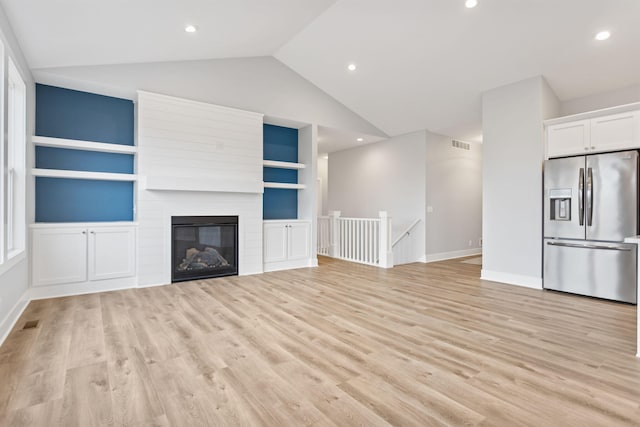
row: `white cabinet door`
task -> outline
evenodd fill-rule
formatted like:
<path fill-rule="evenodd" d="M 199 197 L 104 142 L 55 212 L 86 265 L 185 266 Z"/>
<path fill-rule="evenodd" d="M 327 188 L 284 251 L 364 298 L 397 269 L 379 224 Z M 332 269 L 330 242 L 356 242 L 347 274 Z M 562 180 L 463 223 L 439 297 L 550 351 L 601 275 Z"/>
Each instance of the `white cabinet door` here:
<path fill-rule="evenodd" d="M 287 255 L 289 260 L 301 259 L 305 259 L 309 257 L 310 247 L 310 224 L 306 222 L 294 222 L 288 225 L 288 253 Z"/>
<path fill-rule="evenodd" d="M 97 227 L 89 229 L 88 250 L 89 259 L 88 268 L 88 276 L 89 280 L 101 280 L 128 277 L 135 275 L 135 229 L 131 227 Z"/>
<path fill-rule="evenodd" d="M 283 261 L 287 260 L 287 233 L 288 227 L 283 223 L 264 223 L 264 255 L 263 253 L 264 263 Z"/>
<path fill-rule="evenodd" d="M 579 121 L 547 126 L 547 151 L 548 157 L 559 157 L 569 155 L 583 154 L 589 150 L 590 144 L 590 120 L 583 120 Z"/>
<path fill-rule="evenodd" d="M 49 229 L 33 229 L 32 262 L 32 286 L 44 286 L 70 283 L 83 282 L 87 280 L 87 239 L 86 228 L 53 228 Z"/>
<path fill-rule="evenodd" d="M 640 135 L 637 134 L 638 130 L 638 123 L 640 120 L 640 112 L 636 111 L 629 112 L 596 118 L 591 120 L 591 136 L 590 151 L 599 152 L 636 148 L 640 146 L 639 141 Z"/>

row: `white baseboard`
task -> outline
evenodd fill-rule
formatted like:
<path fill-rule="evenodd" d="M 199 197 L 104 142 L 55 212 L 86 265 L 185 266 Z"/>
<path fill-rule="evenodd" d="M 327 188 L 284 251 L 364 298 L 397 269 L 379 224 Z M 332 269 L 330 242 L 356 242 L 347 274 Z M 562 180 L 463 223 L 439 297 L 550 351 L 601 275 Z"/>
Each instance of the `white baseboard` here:
<path fill-rule="evenodd" d="M 542 278 L 538 277 L 521 275 L 487 270 L 482 268 L 481 273 L 481 279 L 513 285 L 536 289 L 542 289 Z"/>
<path fill-rule="evenodd" d="M 11 310 L 5 317 L 0 324 L 0 346 L 4 343 L 5 339 L 6 339 L 20 317 L 28 305 L 30 301 L 26 296 L 26 291 Z"/>
<path fill-rule="evenodd" d="M 422 258 L 424 263 L 428 263 L 458 258 L 475 255 L 482 255 L 482 248 L 473 248 L 469 249 L 456 251 L 439 253 L 431 254 L 427 254 Z"/>

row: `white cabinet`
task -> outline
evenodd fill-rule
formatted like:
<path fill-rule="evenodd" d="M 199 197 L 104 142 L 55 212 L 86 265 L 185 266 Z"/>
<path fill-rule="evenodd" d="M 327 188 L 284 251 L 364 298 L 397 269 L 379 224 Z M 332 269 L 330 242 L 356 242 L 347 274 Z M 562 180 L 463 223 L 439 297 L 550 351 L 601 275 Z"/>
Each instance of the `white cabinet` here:
<path fill-rule="evenodd" d="M 43 286 L 67 283 L 83 282 L 87 280 L 87 228 L 49 228 L 37 229 L 33 231 L 32 259 L 33 271 L 33 286 Z"/>
<path fill-rule="evenodd" d="M 581 120 L 581 121 L 552 125 L 547 128 L 548 157 L 559 157 L 569 155 L 573 155 L 582 153 L 588 150 L 590 127 L 590 120 Z"/>
<path fill-rule="evenodd" d="M 264 271 L 272 271 L 304 267 L 310 266 L 311 240 L 311 226 L 309 221 L 303 220 L 269 220 L 264 222 L 264 230 L 263 234 L 264 242 Z"/>
<path fill-rule="evenodd" d="M 592 153 L 624 150 L 640 148 L 640 111 L 629 111 L 625 112 L 586 119 L 547 125 L 547 154 L 549 158 Z"/>
<path fill-rule="evenodd" d="M 37 287 L 98 281 L 131 277 L 135 275 L 135 241 L 136 231 L 135 226 L 66 226 L 58 224 L 49 226 L 38 225 L 32 232 L 32 286 Z"/>
<path fill-rule="evenodd" d="M 639 142 L 640 136 L 639 132 L 640 120 L 640 111 L 633 111 L 624 113 L 595 118 L 591 120 L 591 133 L 590 150 L 595 151 L 607 151 L 622 150 L 630 148 L 636 148 L 640 146 Z"/>

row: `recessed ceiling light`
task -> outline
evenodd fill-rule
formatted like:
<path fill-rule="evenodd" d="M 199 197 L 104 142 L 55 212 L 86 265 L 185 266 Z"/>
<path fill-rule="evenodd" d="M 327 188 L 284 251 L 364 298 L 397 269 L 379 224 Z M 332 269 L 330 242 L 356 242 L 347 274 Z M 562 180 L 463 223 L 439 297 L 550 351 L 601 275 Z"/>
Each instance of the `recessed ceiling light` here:
<path fill-rule="evenodd" d="M 354 64 L 352 63 L 348 65 L 347 68 L 350 71 L 355 71 L 357 68 L 358 67 Z"/>
<path fill-rule="evenodd" d="M 355 140 L 358 142 L 363 142 L 364 140 L 364 139 L 360 137 Z"/>
<path fill-rule="evenodd" d="M 603 41 L 609 39 L 610 35 L 611 35 L 609 31 L 600 31 L 602 32 L 598 32 L 595 37 L 596 40 Z"/>
<path fill-rule="evenodd" d="M 190 33 L 195 33 L 197 31 L 197 27 L 193 25 L 187 25 L 185 28 L 185 32 Z"/>
<path fill-rule="evenodd" d="M 466 0 L 465 2 L 465 6 L 468 8 L 473 8 L 477 6 L 478 2 L 478 0 Z"/>

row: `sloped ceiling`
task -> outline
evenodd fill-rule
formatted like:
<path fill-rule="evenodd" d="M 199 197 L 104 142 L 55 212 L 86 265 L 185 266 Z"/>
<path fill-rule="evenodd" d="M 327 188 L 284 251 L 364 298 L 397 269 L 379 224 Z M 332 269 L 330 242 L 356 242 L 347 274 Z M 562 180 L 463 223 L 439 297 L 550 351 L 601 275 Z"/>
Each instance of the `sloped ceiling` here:
<path fill-rule="evenodd" d="M 569 100 L 640 83 L 640 0 L 481 0 L 475 9 L 465 9 L 464 0 L 152 0 L 58 0 L 0 0 L 32 68 L 256 56 L 273 56 L 390 136 L 425 129 L 464 140 L 479 140 L 481 133 L 481 92 L 537 75 L 543 75 L 561 100 Z M 601 42 L 594 40 L 595 33 L 604 29 L 611 31 L 611 39 Z M 187 23 L 198 25 L 199 32 L 189 35 L 182 30 Z M 348 72 L 347 64 L 356 63 L 357 71 Z"/>

